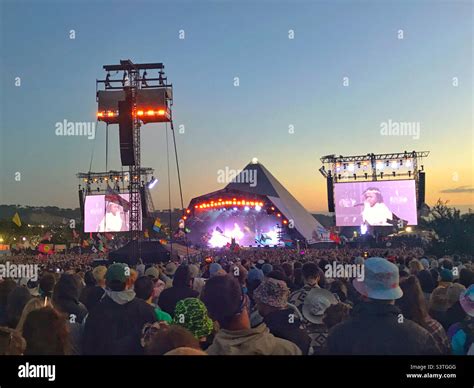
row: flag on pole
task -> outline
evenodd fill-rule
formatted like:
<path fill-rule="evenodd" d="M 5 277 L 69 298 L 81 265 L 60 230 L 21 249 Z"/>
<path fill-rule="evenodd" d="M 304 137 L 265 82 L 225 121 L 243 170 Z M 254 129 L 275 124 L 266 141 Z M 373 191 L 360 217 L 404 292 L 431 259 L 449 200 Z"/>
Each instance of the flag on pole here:
<path fill-rule="evenodd" d="M 21 227 L 22 223 L 21 222 L 20 216 L 19 216 L 18 212 L 16 212 L 12 219 L 12 222 L 16 224 L 19 227 Z"/>
<path fill-rule="evenodd" d="M 160 219 L 158 218 L 156 218 L 153 226 L 153 230 L 157 232 L 160 232 L 162 224 L 161 223 Z"/>
<path fill-rule="evenodd" d="M 53 248 L 53 244 L 46 244 L 42 243 L 38 245 L 38 251 L 44 254 L 50 254 L 54 253 Z"/>

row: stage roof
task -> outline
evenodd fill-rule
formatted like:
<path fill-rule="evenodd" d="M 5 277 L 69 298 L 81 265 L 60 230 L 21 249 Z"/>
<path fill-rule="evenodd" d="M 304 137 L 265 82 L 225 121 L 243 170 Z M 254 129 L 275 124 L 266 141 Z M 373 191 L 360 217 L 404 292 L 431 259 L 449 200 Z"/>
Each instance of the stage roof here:
<path fill-rule="evenodd" d="M 289 221 L 293 220 L 294 226 L 299 233 L 305 238 L 308 244 L 328 241 L 328 232 L 289 192 L 260 162 L 251 162 L 237 175 L 233 182 L 229 183 L 224 189 L 195 198 L 191 201 L 191 205 L 197 200 L 204 197 L 216 196 L 221 193 L 230 192 L 240 192 L 267 197 L 282 213 Z M 248 181 L 249 177 L 253 177 L 251 183 L 244 183 Z"/>

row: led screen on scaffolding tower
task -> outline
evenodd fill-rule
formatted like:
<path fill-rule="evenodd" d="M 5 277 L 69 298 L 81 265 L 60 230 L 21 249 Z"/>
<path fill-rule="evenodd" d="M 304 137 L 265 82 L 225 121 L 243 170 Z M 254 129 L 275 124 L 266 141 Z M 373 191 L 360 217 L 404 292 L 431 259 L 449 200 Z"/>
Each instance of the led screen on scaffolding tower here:
<path fill-rule="evenodd" d="M 129 194 L 120 194 L 116 195 L 88 195 L 85 200 L 84 215 L 84 233 L 109 232 L 126 232 L 130 230 L 129 222 L 130 216 L 130 207 Z M 140 219 L 139 224 L 141 229 L 142 220 L 141 219 L 141 209 L 140 212 Z"/>
<path fill-rule="evenodd" d="M 381 181 L 338 183 L 335 184 L 334 188 L 336 219 L 336 226 L 359 226 L 363 225 L 376 226 L 394 226 L 417 225 L 416 196 L 415 180 L 393 180 L 391 181 Z"/>

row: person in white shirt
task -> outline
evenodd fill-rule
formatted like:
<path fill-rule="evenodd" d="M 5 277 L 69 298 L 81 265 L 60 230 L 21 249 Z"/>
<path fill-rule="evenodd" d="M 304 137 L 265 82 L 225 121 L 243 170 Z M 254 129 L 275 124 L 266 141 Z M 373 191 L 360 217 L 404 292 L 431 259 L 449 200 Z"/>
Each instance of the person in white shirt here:
<path fill-rule="evenodd" d="M 105 216 L 99 224 L 98 228 L 98 232 L 113 232 L 126 231 L 127 227 L 127 224 L 125 220 L 125 216 L 124 211 L 122 206 L 116 203 L 112 202 L 108 202 L 106 206 L 106 212 Z"/>
<path fill-rule="evenodd" d="M 372 226 L 389 226 L 392 224 L 388 221 L 393 221 L 393 214 L 391 211 L 383 201 L 383 198 L 379 189 L 375 188 L 369 188 L 363 192 L 363 196 L 364 200 L 363 205 L 362 215 L 363 223 Z"/>

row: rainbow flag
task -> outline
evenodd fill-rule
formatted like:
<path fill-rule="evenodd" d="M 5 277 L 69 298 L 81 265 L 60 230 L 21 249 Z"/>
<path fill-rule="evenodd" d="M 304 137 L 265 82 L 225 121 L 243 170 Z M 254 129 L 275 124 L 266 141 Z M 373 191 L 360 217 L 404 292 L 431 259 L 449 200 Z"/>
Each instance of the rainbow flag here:
<path fill-rule="evenodd" d="M 161 223 L 160 219 L 158 218 L 156 218 L 153 226 L 153 230 L 157 232 L 160 232 L 162 224 Z"/>

